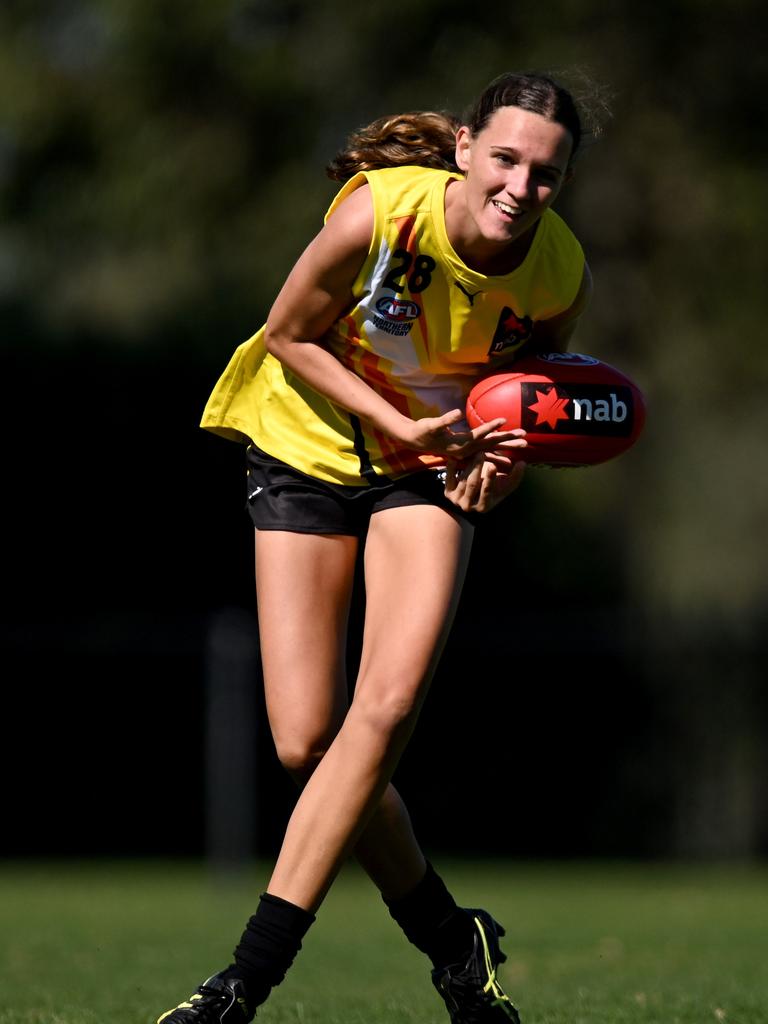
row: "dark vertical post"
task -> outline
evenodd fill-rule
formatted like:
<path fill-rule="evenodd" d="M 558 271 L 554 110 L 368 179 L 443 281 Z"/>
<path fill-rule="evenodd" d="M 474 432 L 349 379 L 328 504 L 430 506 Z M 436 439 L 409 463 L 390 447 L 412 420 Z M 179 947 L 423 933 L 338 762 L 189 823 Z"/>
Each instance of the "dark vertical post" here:
<path fill-rule="evenodd" d="M 258 636 L 255 618 L 243 609 L 225 608 L 212 615 L 206 645 L 206 712 L 205 735 L 206 848 L 209 862 L 215 870 L 229 873 L 248 866 L 255 854 L 257 809 L 255 776 L 257 731 L 256 714 L 256 687 L 260 685 Z"/>

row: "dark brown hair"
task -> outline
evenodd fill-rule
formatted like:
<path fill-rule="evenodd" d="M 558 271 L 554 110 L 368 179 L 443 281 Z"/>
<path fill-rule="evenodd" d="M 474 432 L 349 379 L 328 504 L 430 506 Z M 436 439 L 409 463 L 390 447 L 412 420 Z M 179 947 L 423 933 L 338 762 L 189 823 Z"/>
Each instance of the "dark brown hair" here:
<path fill-rule="evenodd" d="M 464 122 L 474 135 L 478 135 L 487 125 L 494 112 L 501 107 L 514 106 L 540 115 L 550 121 L 560 124 L 568 130 L 572 139 L 571 161 L 573 159 L 582 141 L 582 122 L 574 100 L 570 92 L 547 75 L 535 72 L 523 73 L 506 73 L 491 82 L 465 117 Z"/>
<path fill-rule="evenodd" d="M 546 74 L 538 72 L 506 73 L 492 81 L 463 119 L 446 112 L 418 112 L 382 117 L 349 137 L 345 147 L 334 159 L 326 171 L 335 180 L 346 181 L 357 172 L 395 166 L 414 165 L 455 171 L 455 137 L 459 126 L 466 125 L 475 136 L 484 130 L 494 112 L 501 107 L 514 106 L 540 115 L 565 127 L 572 137 L 571 164 L 587 135 L 595 137 L 600 133 L 600 114 L 607 115 L 607 108 L 586 74 L 577 71 L 574 76 L 581 79 L 585 99 L 578 105 L 570 91 Z M 587 124 L 584 126 L 579 107 L 585 110 Z"/>

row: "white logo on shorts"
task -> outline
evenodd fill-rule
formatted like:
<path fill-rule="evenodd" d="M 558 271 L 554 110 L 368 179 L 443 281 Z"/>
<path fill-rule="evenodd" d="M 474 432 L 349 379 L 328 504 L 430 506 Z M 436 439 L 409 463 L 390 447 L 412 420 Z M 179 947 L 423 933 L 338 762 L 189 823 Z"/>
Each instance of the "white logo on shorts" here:
<path fill-rule="evenodd" d="M 248 495 L 248 500 L 252 499 L 260 493 L 263 489 L 263 487 L 259 486 L 253 492 Z"/>

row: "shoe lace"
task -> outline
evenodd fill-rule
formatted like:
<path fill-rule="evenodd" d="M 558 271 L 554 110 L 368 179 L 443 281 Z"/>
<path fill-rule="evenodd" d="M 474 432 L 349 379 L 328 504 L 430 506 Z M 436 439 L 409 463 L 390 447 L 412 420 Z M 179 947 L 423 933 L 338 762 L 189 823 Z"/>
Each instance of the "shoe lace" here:
<path fill-rule="evenodd" d="M 484 965 L 487 973 L 487 980 L 482 988 L 483 993 L 491 997 L 489 1001 L 491 1005 L 496 1005 L 512 1020 L 516 1023 L 519 1019 L 517 1011 L 509 998 L 503 990 L 496 977 L 496 964 L 493 959 L 483 924 L 479 918 L 475 916 L 474 920 L 480 936 L 483 948 Z"/>
<path fill-rule="evenodd" d="M 220 988 L 214 988 L 205 984 L 199 985 L 198 992 L 201 998 L 212 1000 L 208 1005 L 211 1006 L 215 1005 L 213 1001 L 220 1002 L 226 1001 L 231 995 L 228 991 L 224 991 Z"/>

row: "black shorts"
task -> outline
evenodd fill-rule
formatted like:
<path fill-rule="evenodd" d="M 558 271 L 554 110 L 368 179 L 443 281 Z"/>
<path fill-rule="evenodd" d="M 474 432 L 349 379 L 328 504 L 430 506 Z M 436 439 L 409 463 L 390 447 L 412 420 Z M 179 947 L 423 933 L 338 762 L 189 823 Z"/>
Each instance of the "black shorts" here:
<path fill-rule="evenodd" d="M 424 504 L 439 506 L 455 517 L 474 521 L 474 515 L 465 513 L 444 496 L 444 470 L 425 470 L 394 479 L 378 477 L 376 485 L 347 486 L 324 481 L 305 474 L 252 445 L 247 448 L 247 508 L 254 526 L 261 530 L 280 530 L 292 532 L 362 536 L 366 533 L 371 515 L 388 508 Z"/>

